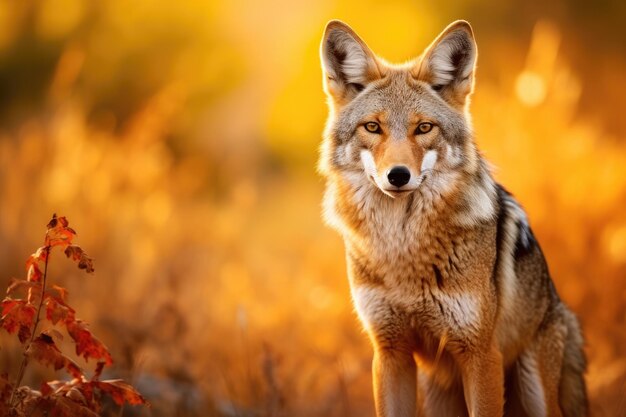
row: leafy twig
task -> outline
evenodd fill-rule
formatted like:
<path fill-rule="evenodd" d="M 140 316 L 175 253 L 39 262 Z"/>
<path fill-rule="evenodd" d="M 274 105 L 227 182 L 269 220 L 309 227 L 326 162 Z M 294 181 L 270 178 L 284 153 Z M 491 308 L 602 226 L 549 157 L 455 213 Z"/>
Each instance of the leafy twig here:
<path fill-rule="evenodd" d="M 79 268 L 91 274 L 94 270 L 92 259 L 78 246 L 71 244 L 76 232 L 69 226 L 66 218 L 54 216 L 48 224 L 44 246 L 38 249 L 27 261 L 28 279 L 12 280 L 7 291 L 7 296 L 0 304 L 0 326 L 10 334 L 16 333 L 22 345 L 23 356 L 15 383 L 12 387 L 6 374 L 0 375 L 0 381 L 6 389 L 0 402 L 0 414 L 21 417 L 26 417 L 38 409 L 59 417 L 72 417 L 76 415 L 95 416 L 100 412 L 102 395 L 107 394 L 119 406 L 126 404 L 136 405 L 141 404 L 148 405 L 147 401 L 130 385 L 121 380 L 99 380 L 104 367 L 112 364 L 113 360 L 106 346 L 92 334 L 85 322 L 77 318 L 74 309 L 67 304 L 67 290 L 52 284 L 53 292 L 47 293 L 49 256 L 53 247 L 59 246 L 68 258 L 77 263 Z M 76 355 L 97 361 L 95 373 L 91 379 L 87 378 L 86 373 L 56 346 L 55 338 L 61 337 L 57 330 L 48 330 L 38 333 L 39 324 L 45 319 L 52 325 L 63 325 L 76 345 Z M 41 384 L 41 393 L 21 384 L 30 360 L 58 370 L 63 369 L 73 377 L 70 381 L 49 381 Z M 27 299 L 13 298 L 11 294 L 26 289 L 28 293 Z M 45 317 L 41 316 L 45 304 L 46 308 Z M 40 265 L 43 261 L 44 267 L 42 273 Z"/>
<path fill-rule="evenodd" d="M 37 328 L 40 320 L 40 315 L 44 299 L 43 294 L 45 293 L 49 258 L 50 248 L 49 245 L 45 247 L 45 264 L 41 287 L 41 294 L 36 314 L 36 319 L 31 332 L 30 340 L 23 352 L 23 357 L 9 403 L 12 408 L 15 404 L 14 403 L 15 395 L 20 385 L 23 378 L 28 361 L 28 357 L 27 352 L 35 337 Z"/>

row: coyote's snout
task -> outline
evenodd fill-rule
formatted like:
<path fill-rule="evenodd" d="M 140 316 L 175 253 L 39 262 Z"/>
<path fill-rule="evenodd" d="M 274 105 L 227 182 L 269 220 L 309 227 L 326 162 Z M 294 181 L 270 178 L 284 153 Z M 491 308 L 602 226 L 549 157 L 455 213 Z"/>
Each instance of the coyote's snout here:
<path fill-rule="evenodd" d="M 397 139 L 384 135 L 379 122 L 368 122 L 376 125 L 380 133 L 373 133 L 381 137 L 372 146 L 372 150 L 361 148 L 360 155 L 364 170 L 380 190 L 393 197 L 411 192 L 417 189 L 425 178 L 426 174 L 434 168 L 437 157 L 437 150 L 426 150 L 416 142 L 404 137 Z M 422 123 L 423 129 L 432 129 L 432 124 Z"/>
<path fill-rule="evenodd" d="M 540 248 L 518 201 L 495 181 L 474 142 L 468 110 L 473 89 L 477 50 L 471 26 L 460 20 L 447 27 L 417 59 L 402 65 L 392 65 L 373 54 L 363 41 L 346 24 L 334 20 L 327 25 L 321 47 L 324 87 L 329 99 L 330 112 L 320 157 L 320 171 L 326 177 L 325 218 L 345 239 L 352 296 L 356 310 L 374 345 L 373 375 L 376 408 L 378 417 L 415 417 L 418 391 L 427 417 L 470 416 L 585 417 L 587 409 L 584 379 L 585 359 L 582 350 L 582 336 L 576 318 L 559 299 Z"/>

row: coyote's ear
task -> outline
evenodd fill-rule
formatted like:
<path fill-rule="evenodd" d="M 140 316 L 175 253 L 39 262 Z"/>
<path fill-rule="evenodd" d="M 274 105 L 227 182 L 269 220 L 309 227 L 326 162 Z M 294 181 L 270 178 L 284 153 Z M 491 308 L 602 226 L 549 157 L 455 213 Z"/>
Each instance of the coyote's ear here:
<path fill-rule="evenodd" d="M 381 77 L 381 73 L 374 55 L 367 46 L 348 25 L 340 21 L 334 20 L 327 23 L 320 50 L 324 79 L 324 88 L 327 94 L 339 105 L 345 104 L 354 98 L 368 83 Z"/>
<path fill-rule="evenodd" d="M 429 83 L 434 90 L 438 91 L 441 96 L 453 106 L 462 108 L 467 101 L 467 97 L 473 90 L 475 66 L 477 54 L 477 49 L 472 29 L 468 22 L 459 20 L 449 25 L 426 50 L 421 61 L 413 68 L 412 73 L 415 78 Z"/>

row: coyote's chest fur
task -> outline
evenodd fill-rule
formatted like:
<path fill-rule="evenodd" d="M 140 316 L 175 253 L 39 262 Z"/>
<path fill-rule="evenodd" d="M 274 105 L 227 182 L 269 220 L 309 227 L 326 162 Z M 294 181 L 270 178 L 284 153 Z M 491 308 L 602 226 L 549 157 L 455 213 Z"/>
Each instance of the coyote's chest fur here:
<path fill-rule="evenodd" d="M 434 338 L 436 343 L 442 336 L 465 338 L 468 332 L 475 332 L 478 327 L 483 300 L 484 286 L 490 284 L 472 277 L 485 274 L 490 265 L 484 262 L 476 262 L 476 255 L 485 258 L 484 243 L 488 238 L 496 239 L 488 228 L 480 228 L 470 231 L 453 225 L 450 221 L 454 214 L 442 199 L 423 191 L 403 199 L 390 199 L 370 186 L 366 192 L 357 187 L 351 192 L 326 195 L 333 207 L 326 207 L 337 215 L 344 226 L 351 285 L 354 302 L 359 316 L 365 325 L 392 344 L 404 343 L 417 346 L 432 343 L 425 338 Z"/>

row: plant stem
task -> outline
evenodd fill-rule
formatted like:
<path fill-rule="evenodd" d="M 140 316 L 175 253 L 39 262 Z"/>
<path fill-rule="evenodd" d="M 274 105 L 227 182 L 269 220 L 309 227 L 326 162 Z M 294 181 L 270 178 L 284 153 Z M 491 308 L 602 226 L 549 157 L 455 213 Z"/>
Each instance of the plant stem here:
<path fill-rule="evenodd" d="M 43 306 L 47 277 L 47 272 L 51 246 L 46 246 L 45 251 L 46 249 L 46 255 L 45 260 L 44 271 L 42 281 L 42 290 L 36 315 L 36 320 L 32 332 L 29 344 L 32 343 L 35 337 L 37 328 L 40 321 L 40 313 Z"/>
<path fill-rule="evenodd" d="M 51 247 L 46 245 L 45 249 L 46 253 L 45 260 L 44 271 L 42 279 L 42 286 L 38 308 L 37 307 L 36 319 L 32 330 L 30 339 L 23 351 L 23 357 L 18 374 L 15 384 L 13 388 L 9 404 L 10 408 L 14 406 L 15 395 L 22 381 L 28 361 L 27 351 L 31 344 L 34 340 L 37 328 L 40 321 L 40 313 L 43 305 L 45 292 L 49 257 Z"/>

